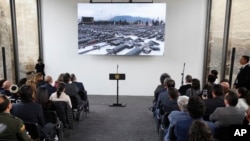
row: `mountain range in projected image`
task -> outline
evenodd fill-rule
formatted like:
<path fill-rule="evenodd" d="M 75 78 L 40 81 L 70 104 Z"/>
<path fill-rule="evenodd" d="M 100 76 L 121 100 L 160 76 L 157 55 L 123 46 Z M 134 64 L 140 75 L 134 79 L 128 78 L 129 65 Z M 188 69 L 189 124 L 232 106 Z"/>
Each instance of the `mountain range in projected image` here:
<path fill-rule="evenodd" d="M 123 55 L 127 56 L 144 55 L 157 55 L 162 56 L 164 55 L 165 37 L 166 9 L 166 3 L 99 3 L 95 4 L 91 3 L 78 3 L 78 54 L 101 55 Z"/>

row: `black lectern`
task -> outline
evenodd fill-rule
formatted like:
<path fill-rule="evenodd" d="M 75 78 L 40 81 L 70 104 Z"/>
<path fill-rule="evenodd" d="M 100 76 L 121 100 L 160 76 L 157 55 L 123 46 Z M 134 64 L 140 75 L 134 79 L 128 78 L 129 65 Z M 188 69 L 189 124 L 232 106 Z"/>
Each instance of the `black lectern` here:
<path fill-rule="evenodd" d="M 123 104 L 120 104 L 119 101 L 119 80 L 125 80 L 125 74 L 115 73 L 111 73 L 113 74 L 109 74 L 109 80 L 117 80 L 117 102 L 110 105 L 111 106 L 121 107 L 125 107 L 127 105 Z"/>

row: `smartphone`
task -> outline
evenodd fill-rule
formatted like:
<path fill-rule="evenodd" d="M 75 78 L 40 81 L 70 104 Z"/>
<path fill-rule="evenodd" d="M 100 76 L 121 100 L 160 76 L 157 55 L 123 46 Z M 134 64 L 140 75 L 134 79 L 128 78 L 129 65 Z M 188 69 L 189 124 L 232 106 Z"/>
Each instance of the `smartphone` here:
<path fill-rule="evenodd" d="M 207 98 L 208 94 L 208 90 L 206 89 L 205 88 L 202 92 L 202 96 L 205 98 Z"/>

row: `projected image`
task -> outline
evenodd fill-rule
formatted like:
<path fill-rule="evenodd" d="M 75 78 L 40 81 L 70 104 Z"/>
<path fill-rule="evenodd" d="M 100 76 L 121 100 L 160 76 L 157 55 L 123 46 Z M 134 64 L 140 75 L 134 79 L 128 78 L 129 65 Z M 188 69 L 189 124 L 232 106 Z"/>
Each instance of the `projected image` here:
<path fill-rule="evenodd" d="M 127 4 L 122 3 L 118 4 L 110 3 L 105 4 L 103 3 L 96 4 L 88 3 L 78 3 L 78 54 L 106 55 L 123 55 L 127 56 L 142 55 L 164 55 L 165 35 L 166 11 L 166 3 L 125 3 Z"/>

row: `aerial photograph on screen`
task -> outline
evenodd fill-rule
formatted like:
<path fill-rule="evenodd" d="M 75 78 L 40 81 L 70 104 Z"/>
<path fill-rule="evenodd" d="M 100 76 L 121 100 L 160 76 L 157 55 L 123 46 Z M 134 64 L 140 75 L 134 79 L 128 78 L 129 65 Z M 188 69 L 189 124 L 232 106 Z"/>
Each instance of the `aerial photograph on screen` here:
<path fill-rule="evenodd" d="M 164 56 L 165 36 L 166 10 L 166 3 L 94 3 L 78 3 L 78 54 L 85 55 L 83 54 L 94 55 L 122 55 L 126 56 L 153 55 Z"/>

